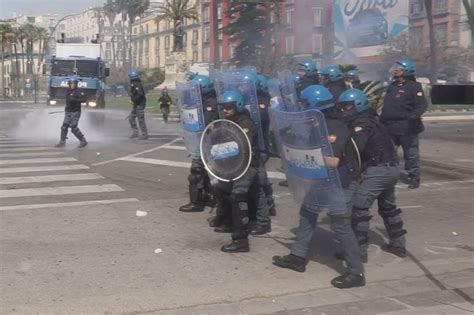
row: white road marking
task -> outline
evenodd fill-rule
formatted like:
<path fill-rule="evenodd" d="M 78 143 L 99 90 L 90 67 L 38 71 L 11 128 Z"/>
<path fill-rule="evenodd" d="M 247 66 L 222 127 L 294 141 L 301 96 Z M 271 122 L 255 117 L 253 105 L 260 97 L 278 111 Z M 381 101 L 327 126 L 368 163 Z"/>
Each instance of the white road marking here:
<path fill-rule="evenodd" d="M 474 120 L 474 115 L 445 115 L 441 116 L 425 116 L 423 117 L 423 121 L 444 121 L 463 120 Z"/>
<path fill-rule="evenodd" d="M 23 144 L 27 145 L 32 143 L 30 143 L 25 141 L 9 139 L 0 139 L 0 144 Z"/>
<path fill-rule="evenodd" d="M 70 162 L 77 161 L 77 159 L 69 157 L 64 157 L 66 158 L 48 158 L 28 159 L 8 160 L 0 160 L 0 165 L 23 164 L 44 163 L 63 162 Z"/>
<path fill-rule="evenodd" d="M 191 164 L 192 163 L 186 162 L 181 162 L 165 160 L 153 159 L 149 158 L 131 157 L 123 157 L 125 158 L 121 158 L 118 160 L 125 161 L 134 162 L 150 164 L 157 165 L 170 166 L 184 168 L 190 168 Z"/>
<path fill-rule="evenodd" d="M 178 141 L 182 140 L 182 137 L 179 137 L 169 142 L 159 146 L 152 149 L 147 150 L 143 151 L 130 155 L 123 157 L 97 163 L 91 164 L 95 166 L 102 165 L 117 161 L 121 160 L 125 158 L 129 158 L 137 156 L 143 154 L 152 152 L 160 149 L 164 147 L 172 144 Z"/>
<path fill-rule="evenodd" d="M 53 175 L 37 176 L 15 177 L 0 177 L 0 184 L 11 184 L 32 183 L 50 182 L 61 181 L 77 181 L 86 180 L 101 179 L 105 178 L 99 174 L 95 173 L 87 173 L 85 174 L 73 174 Z"/>
<path fill-rule="evenodd" d="M 38 204 L 21 205 L 9 206 L 0 206 L 0 211 L 21 210 L 26 210 L 46 208 L 58 208 L 78 206 L 97 205 L 110 204 L 119 203 L 134 202 L 138 202 L 139 200 L 135 198 L 126 198 L 122 199 L 100 200 L 95 200 L 75 202 L 54 203 Z"/>
<path fill-rule="evenodd" d="M 425 206 L 419 205 L 415 205 L 411 206 L 398 206 L 402 209 L 411 209 L 418 208 L 422 208 Z"/>
<path fill-rule="evenodd" d="M 120 191 L 124 191 L 122 188 L 114 184 L 108 184 L 104 185 L 91 185 L 71 186 L 49 187 L 34 188 L 18 189 L 14 189 L 0 190 L 0 198 L 9 198 L 37 196 L 47 196 L 60 195 L 73 194 L 94 193 L 115 192 Z"/>
<path fill-rule="evenodd" d="M 0 174 L 11 173 L 35 172 L 53 171 L 72 170 L 76 170 L 91 169 L 87 166 L 78 164 L 79 165 L 67 165 L 51 166 L 29 167 L 6 168 L 0 168 Z"/>
<path fill-rule="evenodd" d="M 474 159 L 454 159 L 455 162 L 474 162 Z"/>
<path fill-rule="evenodd" d="M 51 150 L 58 151 L 58 149 L 53 147 L 46 147 L 42 146 L 44 147 L 30 147 L 12 148 L 3 148 L 2 147 L 1 152 L 16 152 L 33 151 L 38 151 Z"/>
<path fill-rule="evenodd" d="M 28 152 L 6 153 L 2 153 L 0 154 L 0 158 L 3 157 L 32 157 L 45 156 L 64 155 L 64 152 L 58 151 L 54 151 L 56 152 Z"/>
<path fill-rule="evenodd" d="M 18 144 L 12 144 L 6 143 L 4 144 L 0 143 L 0 148 L 19 147 L 27 147 L 32 146 L 30 147 L 35 147 L 35 145 L 28 144 L 24 143 L 20 144 L 16 143 Z M 36 145 L 37 148 L 40 145 Z"/>
<path fill-rule="evenodd" d="M 267 174 L 269 178 L 276 179 L 280 179 L 284 180 L 286 179 L 286 175 L 284 173 L 268 171 Z"/>
<path fill-rule="evenodd" d="M 177 146 L 165 145 L 167 146 L 163 146 L 162 149 L 166 149 L 179 150 L 185 151 L 187 150 L 185 146 Z"/>

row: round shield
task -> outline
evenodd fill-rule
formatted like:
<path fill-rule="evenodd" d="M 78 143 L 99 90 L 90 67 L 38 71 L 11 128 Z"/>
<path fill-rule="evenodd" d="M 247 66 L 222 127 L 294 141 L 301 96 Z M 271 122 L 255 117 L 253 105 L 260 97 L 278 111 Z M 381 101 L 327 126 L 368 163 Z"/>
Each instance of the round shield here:
<path fill-rule="evenodd" d="M 252 157 L 252 151 L 249 139 L 247 135 L 241 127 L 232 121 L 224 119 L 220 119 L 212 122 L 207 126 L 203 132 L 201 139 L 200 146 L 201 157 L 207 171 L 213 176 L 219 180 L 226 182 L 235 181 L 244 175 L 247 171 L 250 165 Z"/>

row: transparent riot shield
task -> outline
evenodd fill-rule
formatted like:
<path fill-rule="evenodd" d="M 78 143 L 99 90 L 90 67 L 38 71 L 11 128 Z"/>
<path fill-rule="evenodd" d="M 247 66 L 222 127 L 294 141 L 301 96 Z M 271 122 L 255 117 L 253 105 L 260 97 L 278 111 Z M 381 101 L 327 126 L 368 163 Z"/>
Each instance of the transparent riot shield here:
<path fill-rule="evenodd" d="M 235 181 L 244 175 L 247 171 L 250 165 L 252 156 L 252 149 L 248 138 L 245 132 L 240 126 L 233 122 L 225 119 L 220 119 L 212 122 L 207 126 L 202 135 L 200 146 L 201 157 L 206 169 L 211 175 L 219 180 L 227 182 Z"/>
<path fill-rule="evenodd" d="M 258 146 L 260 150 L 265 151 L 266 149 L 261 122 L 259 106 L 256 89 L 254 81 L 244 76 L 243 73 L 236 70 L 231 71 L 233 72 L 216 72 L 215 80 L 215 84 L 218 100 L 219 101 L 224 93 L 228 91 L 234 91 L 238 92 L 242 95 L 246 109 L 248 110 L 257 130 L 258 140 Z"/>
<path fill-rule="evenodd" d="M 270 111 L 272 128 L 278 141 L 280 156 L 287 176 L 289 188 L 295 200 L 309 210 L 314 212 L 325 211 L 331 214 L 339 214 L 347 212 L 343 191 L 337 169 L 326 165 L 326 159 L 333 156 L 332 148 L 328 138 L 328 134 L 324 116 L 319 110 L 308 110 L 300 112 L 290 112 L 272 109 Z"/>
<path fill-rule="evenodd" d="M 285 104 L 286 111 L 291 112 L 296 112 L 300 110 L 299 104 L 298 103 L 298 99 L 292 73 L 288 70 L 278 72 L 278 76 L 280 83 L 282 98 L 284 106 Z"/>
<path fill-rule="evenodd" d="M 270 106 L 274 106 L 283 105 L 283 100 L 281 92 L 280 84 L 279 80 L 275 79 L 272 79 L 268 80 L 268 87 L 269 93 L 271 97 L 270 104 Z"/>
<path fill-rule="evenodd" d="M 201 96 L 199 86 L 191 81 L 184 83 L 176 82 L 176 88 L 182 128 L 183 132 L 183 136 L 186 148 L 192 158 L 199 158 L 200 154 L 199 150 L 202 133 L 205 127 Z"/>

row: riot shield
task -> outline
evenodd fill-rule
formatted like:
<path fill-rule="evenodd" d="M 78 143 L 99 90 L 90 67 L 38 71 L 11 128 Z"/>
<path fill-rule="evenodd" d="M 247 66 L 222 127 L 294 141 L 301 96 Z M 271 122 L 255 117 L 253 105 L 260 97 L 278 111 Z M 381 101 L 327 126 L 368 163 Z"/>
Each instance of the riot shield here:
<path fill-rule="evenodd" d="M 258 146 L 261 151 L 266 151 L 266 149 L 261 122 L 259 106 L 256 89 L 254 80 L 244 77 L 242 73 L 237 70 L 233 70 L 232 72 L 216 72 L 215 81 L 215 86 L 217 94 L 219 100 L 226 91 L 235 91 L 241 93 L 246 108 L 250 113 L 251 118 L 255 125 L 258 137 Z M 220 110 L 220 115 L 222 114 Z"/>
<path fill-rule="evenodd" d="M 283 105 L 283 100 L 280 87 L 280 84 L 279 80 L 275 79 L 271 79 L 269 80 L 268 81 L 268 87 L 269 93 L 271 97 L 270 104 L 270 106 L 276 106 L 279 104 Z"/>
<path fill-rule="evenodd" d="M 277 138 L 281 158 L 287 177 L 290 190 L 295 200 L 311 211 L 326 211 L 331 214 L 339 214 L 347 212 L 344 195 L 337 169 L 326 166 L 325 157 L 334 157 L 329 139 L 324 116 L 319 110 L 308 110 L 300 112 L 289 112 L 277 110 L 271 107 L 270 111 L 272 127 Z"/>
<path fill-rule="evenodd" d="M 286 111 L 291 112 L 296 112 L 300 110 L 298 103 L 298 99 L 294 82 L 292 73 L 288 70 L 278 72 L 278 77 L 280 81 L 281 91 L 283 102 L 286 108 Z"/>
<path fill-rule="evenodd" d="M 199 158 L 200 154 L 199 149 L 201 136 L 205 126 L 202 104 L 200 89 L 196 83 L 191 81 L 184 83 L 176 82 L 176 89 L 177 95 L 184 140 L 186 148 L 192 158 Z"/>
<path fill-rule="evenodd" d="M 214 177 L 221 181 L 228 182 L 235 181 L 244 175 L 247 171 L 250 165 L 252 157 L 252 150 L 249 139 L 244 131 L 240 126 L 233 122 L 225 119 L 220 119 L 212 122 L 207 126 L 202 135 L 200 145 L 201 158 L 207 171 Z"/>

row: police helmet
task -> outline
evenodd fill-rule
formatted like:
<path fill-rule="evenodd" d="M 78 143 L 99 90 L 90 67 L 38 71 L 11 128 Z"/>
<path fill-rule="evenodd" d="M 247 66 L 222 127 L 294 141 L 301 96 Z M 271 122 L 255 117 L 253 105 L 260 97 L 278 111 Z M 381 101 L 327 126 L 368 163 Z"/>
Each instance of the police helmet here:
<path fill-rule="evenodd" d="M 317 109 L 322 111 L 331 108 L 335 107 L 333 96 L 328 89 L 323 86 L 319 85 L 311 85 L 304 89 L 301 94 L 300 99 L 303 109 Z"/>
<path fill-rule="evenodd" d="M 236 110 L 240 113 L 244 111 L 245 109 L 243 98 L 241 94 L 235 91 L 228 91 L 223 94 L 223 95 L 219 104 L 219 105 L 223 107 L 230 106 L 235 106 Z"/>
<path fill-rule="evenodd" d="M 313 61 L 307 60 L 308 61 L 304 61 L 298 64 L 298 70 L 303 71 L 305 71 L 307 77 L 315 77 L 318 75 L 318 71 L 316 65 Z"/>
<path fill-rule="evenodd" d="M 324 77 L 323 78 L 327 79 L 331 82 L 339 81 L 339 80 L 343 79 L 343 75 L 341 71 L 338 66 L 333 65 L 329 65 L 329 66 L 324 67 L 320 70 L 320 74 Z"/>
<path fill-rule="evenodd" d="M 268 92 L 268 81 L 266 77 L 264 75 L 260 74 L 258 75 L 257 76 L 257 80 L 256 85 L 257 91 L 264 92 Z"/>
<path fill-rule="evenodd" d="M 359 80 L 359 71 L 357 70 L 349 70 L 348 72 L 347 70 L 346 76 L 345 74 L 346 79 L 350 79 L 354 81 Z"/>
<path fill-rule="evenodd" d="M 200 86 L 202 95 L 203 94 L 206 94 L 211 92 L 213 88 L 213 84 L 208 75 L 195 75 L 195 76 L 192 80 L 192 81 Z"/>
<path fill-rule="evenodd" d="M 244 69 L 242 72 L 242 74 L 245 79 L 249 79 L 253 81 L 257 86 L 258 82 L 258 78 L 255 72 L 251 69 Z"/>
<path fill-rule="evenodd" d="M 77 87 L 79 80 L 80 79 L 76 76 L 71 76 L 68 80 L 68 85 L 75 84 Z"/>
<path fill-rule="evenodd" d="M 404 73 L 404 76 L 414 76 L 416 70 L 415 65 L 411 60 L 405 59 L 403 60 L 397 61 L 398 64 L 402 65 L 402 69 Z"/>
<path fill-rule="evenodd" d="M 140 75 L 138 71 L 129 71 L 128 74 L 129 79 L 132 80 L 140 79 Z"/>
<path fill-rule="evenodd" d="M 369 102 L 367 97 L 364 92 L 358 89 L 349 89 L 342 93 L 339 98 L 339 105 L 344 109 L 348 110 L 354 107 L 357 113 L 363 113 L 369 109 Z"/>

